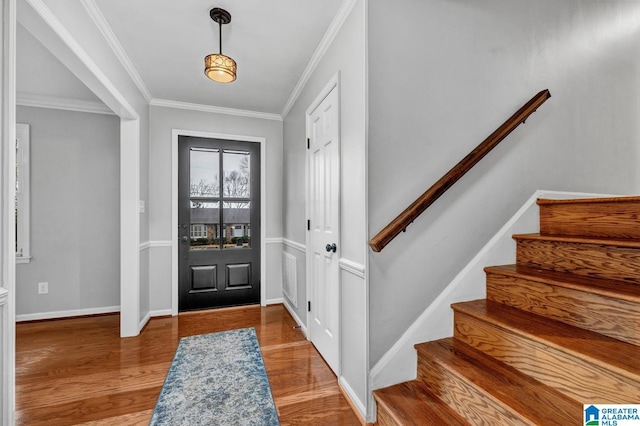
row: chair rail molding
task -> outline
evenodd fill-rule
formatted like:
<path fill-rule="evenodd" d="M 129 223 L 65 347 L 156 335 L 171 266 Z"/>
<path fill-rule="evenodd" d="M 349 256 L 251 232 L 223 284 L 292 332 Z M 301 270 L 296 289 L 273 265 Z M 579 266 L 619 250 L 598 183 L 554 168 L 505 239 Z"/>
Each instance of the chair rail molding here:
<path fill-rule="evenodd" d="M 363 279 L 365 278 L 365 266 L 359 263 L 350 260 L 345 258 L 339 258 L 339 266 L 341 270 L 348 272 L 354 275 Z"/>
<path fill-rule="evenodd" d="M 172 241 L 170 240 L 151 240 L 140 244 L 140 251 L 142 251 L 147 250 L 151 248 L 162 247 L 172 247 Z"/>
<path fill-rule="evenodd" d="M 285 246 L 296 250 L 302 253 L 306 253 L 306 245 L 285 238 L 284 237 L 282 241 Z"/>

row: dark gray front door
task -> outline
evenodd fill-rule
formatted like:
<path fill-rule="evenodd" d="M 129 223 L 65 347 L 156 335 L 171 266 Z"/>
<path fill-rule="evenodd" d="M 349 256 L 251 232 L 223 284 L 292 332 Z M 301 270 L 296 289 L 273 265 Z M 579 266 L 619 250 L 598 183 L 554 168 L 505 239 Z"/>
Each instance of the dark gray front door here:
<path fill-rule="evenodd" d="M 184 311 L 227 306 L 260 303 L 260 151 L 257 143 L 179 136 L 178 210 L 180 247 L 179 254 L 179 310 Z"/>

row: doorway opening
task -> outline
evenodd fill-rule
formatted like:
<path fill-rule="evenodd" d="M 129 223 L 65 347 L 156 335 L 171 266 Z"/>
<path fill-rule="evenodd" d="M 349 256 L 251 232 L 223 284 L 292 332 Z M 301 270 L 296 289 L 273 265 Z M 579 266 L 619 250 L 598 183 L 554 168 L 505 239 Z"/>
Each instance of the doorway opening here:
<path fill-rule="evenodd" d="M 194 261 L 209 257 L 214 253 L 222 256 L 220 263 L 193 263 L 186 269 L 190 275 L 186 279 L 190 286 L 190 295 L 204 296 L 193 299 L 220 298 L 221 293 L 231 293 L 250 292 L 246 283 L 253 280 L 252 288 L 257 288 L 258 297 L 249 302 L 233 301 L 219 306 L 230 306 L 252 303 L 266 304 L 266 231 L 266 183 L 265 138 L 261 137 L 215 133 L 194 130 L 172 129 L 172 260 L 172 315 L 177 315 L 180 311 L 210 308 L 205 303 L 183 308 L 181 304 L 181 289 L 180 282 L 186 276 L 179 265 L 185 260 L 183 252 L 186 247 L 190 250 L 187 259 L 194 255 Z M 257 151 L 248 161 L 250 169 L 255 166 L 249 177 L 253 185 L 249 189 L 249 196 L 226 197 L 218 182 L 218 196 L 207 186 L 207 179 L 198 187 L 200 181 L 196 172 L 194 197 L 191 197 L 191 180 L 189 177 L 186 191 L 180 191 L 180 173 L 184 166 L 184 156 L 190 161 L 192 153 L 206 164 L 216 157 L 215 150 L 220 158 L 218 181 L 224 178 L 226 154 L 228 165 L 239 165 L 248 150 L 247 145 Z M 230 261 L 225 257 L 244 252 L 258 255 L 250 260 Z M 239 221 L 243 204 L 250 203 L 249 222 Z M 180 204 L 188 206 L 186 228 L 180 210 Z M 185 155 L 179 153 L 190 141 L 194 143 Z M 215 143 L 221 142 L 228 145 L 217 147 L 207 145 L 208 141 Z M 191 198 L 202 207 L 191 208 Z M 196 190 L 203 191 L 204 198 L 196 195 Z M 237 175 L 234 182 L 239 185 L 241 181 Z M 232 290 L 228 288 L 227 282 L 231 283 Z M 258 197 L 253 199 L 251 193 Z"/>
<path fill-rule="evenodd" d="M 178 165 L 179 311 L 184 311 L 260 303 L 260 227 L 260 149 L 257 143 L 251 142 L 204 138 L 191 136 L 180 136 L 178 140 Z"/>

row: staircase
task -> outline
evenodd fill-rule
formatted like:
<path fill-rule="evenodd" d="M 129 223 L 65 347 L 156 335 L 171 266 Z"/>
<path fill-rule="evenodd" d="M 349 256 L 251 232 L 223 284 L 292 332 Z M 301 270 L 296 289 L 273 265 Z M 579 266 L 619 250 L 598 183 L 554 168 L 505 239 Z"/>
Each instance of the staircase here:
<path fill-rule="evenodd" d="M 485 267 L 487 299 L 454 304 L 454 337 L 416 345 L 418 356 L 418 376 L 415 380 L 375 391 L 378 425 L 583 425 L 583 404 L 600 403 L 640 403 L 640 197 L 564 200 L 538 200 L 540 211 L 540 234 L 514 235 L 517 246 L 516 265 Z"/>

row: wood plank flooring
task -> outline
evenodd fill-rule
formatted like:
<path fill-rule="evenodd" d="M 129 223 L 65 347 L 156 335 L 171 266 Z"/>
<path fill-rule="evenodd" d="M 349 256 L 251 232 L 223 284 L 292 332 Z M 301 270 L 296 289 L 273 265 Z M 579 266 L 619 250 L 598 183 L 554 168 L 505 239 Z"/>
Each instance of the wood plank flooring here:
<path fill-rule="evenodd" d="M 119 336 L 119 315 L 112 315 L 17 324 L 16 373 L 17 425 L 144 425 L 148 423 L 180 338 L 187 336 L 255 326 L 279 416 L 282 425 L 361 425 L 359 420 L 340 391 L 335 376 L 313 346 L 295 326 L 295 322 L 281 304 L 264 308 L 253 306 L 183 314 L 178 316 L 151 319 L 139 336 L 122 340 Z"/>

